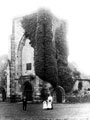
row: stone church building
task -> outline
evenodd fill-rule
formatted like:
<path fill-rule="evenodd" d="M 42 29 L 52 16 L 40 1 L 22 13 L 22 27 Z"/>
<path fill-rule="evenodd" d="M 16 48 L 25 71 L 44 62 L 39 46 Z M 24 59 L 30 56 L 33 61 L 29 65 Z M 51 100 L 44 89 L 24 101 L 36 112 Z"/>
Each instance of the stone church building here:
<path fill-rule="evenodd" d="M 45 88 L 47 92 L 48 93 L 53 92 L 54 101 L 57 102 L 57 98 L 59 95 L 56 96 L 56 90 L 55 92 L 51 84 L 47 82 L 42 80 L 37 76 L 36 76 L 35 72 L 34 63 L 34 49 L 31 45 L 30 43 L 30 39 L 27 39 L 24 34 L 24 29 L 22 28 L 21 21 L 23 18 L 22 16 L 21 18 L 17 18 L 13 19 L 12 26 L 12 32 L 10 44 L 10 51 L 9 58 L 10 62 L 7 69 L 7 74 L 8 72 L 7 79 L 7 88 L 5 88 L 6 93 L 7 97 L 9 97 L 13 95 L 17 95 L 21 97 L 21 99 L 23 95 L 26 95 L 29 101 L 38 102 L 36 101 L 40 102 L 41 100 L 41 92 L 42 88 Z M 61 27 L 61 26 L 64 22 L 59 20 L 55 17 L 53 17 L 52 20 L 52 29 L 53 37 L 52 41 L 55 45 L 55 40 L 54 42 L 55 37 L 55 33 L 57 29 L 57 28 Z M 58 102 L 65 102 L 65 92 L 64 90 L 60 85 L 59 88 L 57 88 L 58 93 L 60 93 L 61 97 L 62 98 L 59 98 L 60 101 Z"/>
<path fill-rule="evenodd" d="M 16 18 L 13 20 L 12 27 L 11 43 L 10 48 L 11 52 L 10 53 L 10 79 L 8 83 L 10 87 L 8 87 L 8 96 L 13 95 L 18 95 L 22 97 L 22 95 L 27 95 L 28 99 L 28 100 L 33 101 L 39 101 L 40 99 L 41 91 L 44 86 L 47 90 L 47 92 L 53 91 L 52 85 L 51 84 L 46 82 L 42 80 L 37 76 L 35 75 L 34 64 L 34 49 L 30 44 L 30 40 L 25 37 L 24 34 L 24 30 L 21 26 L 21 22 L 22 18 Z M 62 20 L 61 23 L 56 19 L 54 17 L 52 29 L 54 34 L 55 33 L 55 29 L 62 24 Z M 62 101 L 64 101 L 65 97 L 64 89 L 60 88 L 62 93 Z M 57 94 L 53 93 L 55 101 L 56 101 L 56 95 Z"/>

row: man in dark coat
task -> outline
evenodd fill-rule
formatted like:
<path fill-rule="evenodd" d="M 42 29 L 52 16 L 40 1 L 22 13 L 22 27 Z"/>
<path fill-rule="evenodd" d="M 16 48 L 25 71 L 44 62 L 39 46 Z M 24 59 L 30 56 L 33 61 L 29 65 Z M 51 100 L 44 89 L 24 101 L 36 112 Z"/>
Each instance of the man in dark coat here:
<path fill-rule="evenodd" d="M 27 99 L 25 95 L 23 98 L 23 110 L 25 110 L 26 112 L 27 106 Z"/>

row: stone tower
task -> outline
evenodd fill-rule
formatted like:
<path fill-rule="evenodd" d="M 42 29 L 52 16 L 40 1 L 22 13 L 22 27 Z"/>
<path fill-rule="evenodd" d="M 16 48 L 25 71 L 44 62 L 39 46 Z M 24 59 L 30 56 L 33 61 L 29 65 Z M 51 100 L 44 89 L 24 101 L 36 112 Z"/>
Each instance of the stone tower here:
<path fill-rule="evenodd" d="M 37 76 L 35 74 L 34 68 L 35 68 L 34 64 L 35 50 L 30 43 L 31 42 L 30 39 L 32 40 L 31 38 L 27 37 L 26 31 L 22 28 L 21 21 L 23 18 L 23 17 L 21 18 L 17 18 L 13 20 L 12 30 L 11 41 L 11 56 L 10 73 L 10 85 L 11 91 L 10 89 L 11 95 L 15 94 L 22 95 L 26 95 L 28 96 L 28 100 L 32 100 L 35 101 L 35 100 L 40 98 L 41 90 L 44 87 L 42 86 L 46 86 L 47 91 L 49 92 L 50 88 L 49 90 L 50 86 L 52 89 L 52 85 L 44 80 L 42 80 Z M 51 26 L 51 30 L 53 38 L 51 40 L 52 45 L 55 49 L 56 42 L 55 44 L 55 37 L 56 33 L 55 33 L 57 29 L 63 25 L 63 21 L 59 21 L 56 17 L 52 16 L 52 18 L 50 22 Z M 37 30 L 37 27 L 34 29 Z M 50 74 L 53 75 L 55 74 Z M 60 86 L 59 88 L 61 89 Z M 58 77 L 57 75 L 56 77 Z M 37 22 L 37 19 L 36 20 Z M 30 32 L 30 29 L 29 30 Z M 56 54 L 56 51 L 55 52 Z M 39 70 L 39 67 L 38 68 Z"/>

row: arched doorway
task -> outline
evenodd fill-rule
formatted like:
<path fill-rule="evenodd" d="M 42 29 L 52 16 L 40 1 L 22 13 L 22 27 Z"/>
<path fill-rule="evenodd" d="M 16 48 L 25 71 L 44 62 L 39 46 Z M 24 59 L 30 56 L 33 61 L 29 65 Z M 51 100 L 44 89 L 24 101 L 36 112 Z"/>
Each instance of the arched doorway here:
<path fill-rule="evenodd" d="M 56 91 L 55 89 L 56 93 L 56 97 L 57 103 L 64 103 L 65 101 L 65 91 L 61 86 L 57 86 Z"/>
<path fill-rule="evenodd" d="M 0 86 L 0 101 L 5 101 L 6 99 L 6 93 L 4 88 Z"/>
<path fill-rule="evenodd" d="M 33 91 L 32 86 L 28 81 L 24 83 L 23 86 L 23 95 L 25 95 L 26 96 L 28 101 L 32 101 L 32 95 Z"/>

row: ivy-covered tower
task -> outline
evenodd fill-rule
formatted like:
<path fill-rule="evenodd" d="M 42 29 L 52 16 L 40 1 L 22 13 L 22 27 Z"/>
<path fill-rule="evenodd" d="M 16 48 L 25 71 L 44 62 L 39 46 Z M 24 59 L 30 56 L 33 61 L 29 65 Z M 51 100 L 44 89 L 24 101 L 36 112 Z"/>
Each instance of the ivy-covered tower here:
<path fill-rule="evenodd" d="M 66 47 L 67 45 L 62 42 L 66 40 L 64 38 L 63 40 L 65 33 L 63 27 L 65 28 L 64 24 L 65 22 L 60 20 L 51 14 L 49 11 L 45 10 L 41 10 L 37 12 L 30 15 L 19 18 L 14 19 L 12 31 L 11 44 L 11 86 L 10 84 L 11 90 L 11 94 L 17 94 L 21 95 L 24 94 L 28 96 L 28 99 L 33 100 L 35 100 L 39 95 L 39 98 L 41 93 L 40 92 L 43 87 L 44 87 L 46 83 L 48 87 L 47 90 L 49 88 L 48 83 L 54 88 L 60 83 L 59 80 L 59 69 L 58 59 L 60 58 L 61 61 L 63 61 L 62 63 L 67 66 L 67 57 L 68 55 Z M 59 49 L 58 47 L 61 43 L 61 48 Z M 58 35 L 60 31 L 61 33 L 60 35 Z M 62 34 L 63 33 L 64 33 L 64 35 Z M 60 52 L 61 50 L 61 54 Z"/>

